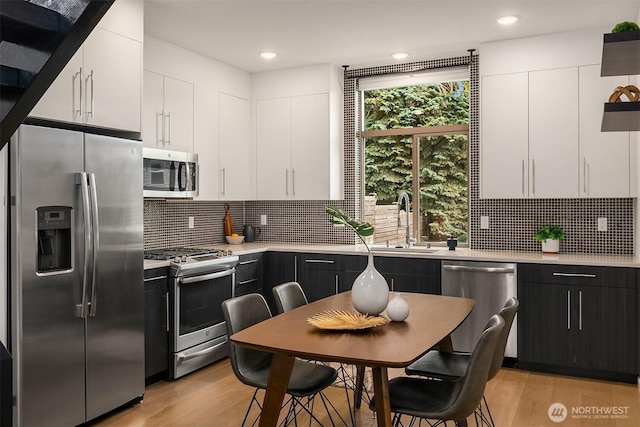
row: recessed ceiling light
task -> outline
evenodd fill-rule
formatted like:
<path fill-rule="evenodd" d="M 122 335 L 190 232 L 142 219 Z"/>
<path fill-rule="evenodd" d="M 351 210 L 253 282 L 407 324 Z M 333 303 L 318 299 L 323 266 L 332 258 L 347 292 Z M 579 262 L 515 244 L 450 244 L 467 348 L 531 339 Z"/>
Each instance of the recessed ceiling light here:
<path fill-rule="evenodd" d="M 276 57 L 276 53 L 272 52 L 264 52 L 260 53 L 260 56 L 265 59 L 272 59 Z"/>
<path fill-rule="evenodd" d="M 408 54 L 404 52 L 397 52 L 399 53 L 394 53 L 390 56 L 393 56 L 391 57 L 397 60 L 401 60 L 407 58 L 408 56 Z"/>
<path fill-rule="evenodd" d="M 502 25 L 509 25 L 514 23 L 519 20 L 517 16 L 504 16 L 502 17 L 498 18 L 497 17 L 496 22 Z"/>

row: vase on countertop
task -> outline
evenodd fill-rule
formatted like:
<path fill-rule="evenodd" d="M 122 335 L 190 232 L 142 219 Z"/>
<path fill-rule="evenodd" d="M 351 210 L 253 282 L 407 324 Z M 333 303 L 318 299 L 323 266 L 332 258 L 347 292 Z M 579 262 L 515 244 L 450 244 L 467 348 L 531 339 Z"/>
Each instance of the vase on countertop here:
<path fill-rule="evenodd" d="M 374 265 L 373 255 L 371 251 L 368 255 L 368 263 L 365 269 L 355 280 L 352 287 L 352 303 L 355 309 L 361 313 L 376 316 L 386 309 L 389 299 L 389 288 L 387 283 L 383 276 L 377 271 Z"/>

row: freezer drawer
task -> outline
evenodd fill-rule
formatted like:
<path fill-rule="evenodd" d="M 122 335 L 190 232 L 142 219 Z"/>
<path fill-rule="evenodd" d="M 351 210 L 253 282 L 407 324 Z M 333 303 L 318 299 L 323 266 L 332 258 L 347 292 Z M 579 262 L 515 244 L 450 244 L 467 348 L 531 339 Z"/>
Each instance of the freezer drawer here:
<path fill-rule="evenodd" d="M 476 303 L 473 310 L 469 316 L 451 336 L 454 349 L 458 351 L 472 351 L 487 322 L 492 315 L 498 313 L 510 297 L 517 297 L 517 266 L 513 263 L 504 263 L 461 261 L 442 261 L 442 295 L 465 297 L 473 299 Z M 505 351 L 505 357 L 517 358 L 517 316 L 511 328 Z"/>

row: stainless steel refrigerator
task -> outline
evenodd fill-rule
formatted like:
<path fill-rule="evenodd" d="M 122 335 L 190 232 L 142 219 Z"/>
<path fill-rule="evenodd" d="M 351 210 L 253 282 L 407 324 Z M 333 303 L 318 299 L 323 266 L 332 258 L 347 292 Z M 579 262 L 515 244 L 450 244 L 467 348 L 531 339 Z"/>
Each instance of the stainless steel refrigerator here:
<path fill-rule="evenodd" d="M 13 421 L 18 425 L 72 426 L 83 423 L 124 404 L 141 398 L 144 392 L 143 220 L 142 151 L 141 142 L 68 130 L 22 125 L 10 141 L 11 249 L 11 348 L 14 358 L 14 392 L 17 397 Z"/>

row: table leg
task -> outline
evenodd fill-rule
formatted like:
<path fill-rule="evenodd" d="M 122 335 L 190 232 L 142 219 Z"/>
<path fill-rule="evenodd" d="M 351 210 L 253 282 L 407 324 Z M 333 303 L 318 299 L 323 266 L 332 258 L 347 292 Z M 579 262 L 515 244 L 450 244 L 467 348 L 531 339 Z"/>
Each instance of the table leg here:
<path fill-rule="evenodd" d="M 375 398 L 375 404 L 377 416 L 377 422 L 379 427 L 392 427 L 391 419 L 390 400 L 389 393 L 387 368 L 381 367 L 372 367 Z"/>
<path fill-rule="evenodd" d="M 440 341 L 437 345 L 439 351 L 444 352 L 450 352 L 450 353 L 454 351 L 453 348 L 451 337 L 452 336 L 448 335 Z"/>
<path fill-rule="evenodd" d="M 362 396 L 363 392 L 364 385 L 365 367 L 359 364 L 356 368 L 356 378 L 354 396 L 354 407 L 358 409 L 361 407 Z"/>
<path fill-rule="evenodd" d="M 263 408 L 261 413 L 259 427 L 277 427 L 278 420 L 285 393 L 287 389 L 290 376 L 295 362 L 295 358 L 286 354 L 276 353 L 273 358 L 271 367 L 266 391 L 263 402 Z"/>

